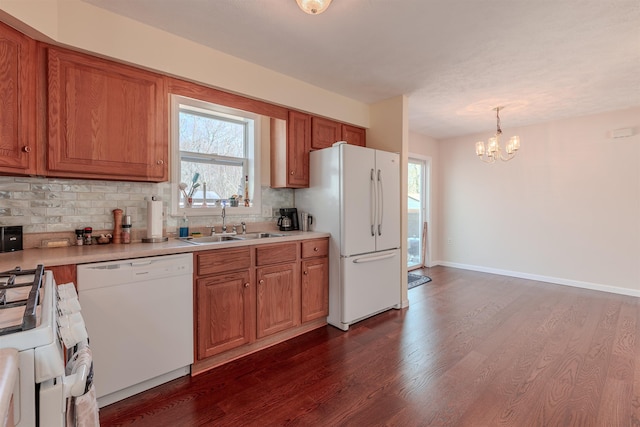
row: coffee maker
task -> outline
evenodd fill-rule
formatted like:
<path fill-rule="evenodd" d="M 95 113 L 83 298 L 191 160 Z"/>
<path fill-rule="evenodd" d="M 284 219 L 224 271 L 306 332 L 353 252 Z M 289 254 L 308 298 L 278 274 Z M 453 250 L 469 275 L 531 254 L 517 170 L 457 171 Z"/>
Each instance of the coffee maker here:
<path fill-rule="evenodd" d="M 286 231 L 299 230 L 299 223 L 298 219 L 297 208 L 280 208 L 280 216 L 278 220 L 278 224 L 280 231 Z"/>

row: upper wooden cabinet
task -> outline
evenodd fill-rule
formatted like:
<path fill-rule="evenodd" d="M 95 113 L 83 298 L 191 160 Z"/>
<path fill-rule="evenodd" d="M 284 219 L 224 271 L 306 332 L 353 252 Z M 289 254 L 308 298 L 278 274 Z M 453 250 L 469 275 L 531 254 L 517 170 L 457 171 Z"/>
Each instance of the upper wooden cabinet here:
<path fill-rule="evenodd" d="M 1 23 L 0 25 L 0 173 L 17 174 L 35 174 L 37 154 L 35 139 L 36 112 L 35 107 L 35 42 L 31 39 Z"/>
<path fill-rule="evenodd" d="M 334 143 L 341 140 L 342 136 L 342 125 L 335 121 L 319 117 L 312 117 L 312 128 L 311 149 L 321 149 L 329 147 Z"/>
<path fill-rule="evenodd" d="M 59 48 L 47 47 L 47 154 L 45 175 L 52 176 L 160 182 L 168 180 L 168 104 L 164 77 L 147 71 Z"/>
<path fill-rule="evenodd" d="M 362 146 L 366 146 L 366 129 L 344 124 L 342 126 L 342 139 L 348 143 L 354 145 Z"/>
<path fill-rule="evenodd" d="M 312 126 L 311 149 L 320 149 L 329 147 L 338 141 L 345 141 L 350 144 L 362 146 L 366 146 L 365 135 L 365 129 L 340 123 L 335 121 L 324 118 L 314 116 L 312 119 Z"/>
<path fill-rule="evenodd" d="M 311 145 L 311 116 L 307 114 L 289 110 L 288 121 L 271 119 L 271 188 L 304 188 L 309 186 L 309 153 Z"/>

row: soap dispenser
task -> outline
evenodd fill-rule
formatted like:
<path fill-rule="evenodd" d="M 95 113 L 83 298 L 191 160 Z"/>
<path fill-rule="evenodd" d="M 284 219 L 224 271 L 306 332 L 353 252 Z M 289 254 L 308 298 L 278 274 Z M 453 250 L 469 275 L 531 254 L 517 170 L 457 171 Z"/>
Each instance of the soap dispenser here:
<path fill-rule="evenodd" d="M 184 213 L 183 217 L 180 222 L 179 233 L 179 237 L 188 237 L 189 235 L 189 228 L 188 219 L 186 215 L 186 213 Z"/>

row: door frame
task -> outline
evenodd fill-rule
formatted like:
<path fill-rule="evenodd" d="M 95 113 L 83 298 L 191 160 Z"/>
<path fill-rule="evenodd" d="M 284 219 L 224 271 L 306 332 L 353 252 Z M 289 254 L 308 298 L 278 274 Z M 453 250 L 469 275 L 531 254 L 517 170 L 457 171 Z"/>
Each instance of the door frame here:
<path fill-rule="evenodd" d="M 414 153 L 408 153 L 408 162 L 415 160 L 422 162 L 424 162 L 423 187 L 424 194 L 421 200 L 421 207 L 423 215 L 423 222 L 427 222 L 428 226 L 426 244 L 426 257 L 423 253 L 424 262 L 424 266 L 420 265 L 409 268 L 409 271 L 425 267 L 431 267 L 431 262 L 432 250 L 431 252 L 433 231 L 431 217 L 432 219 L 432 203 L 431 198 L 432 192 L 431 188 L 432 178 L 432 157 Z M 421 233 L 420 237 L 421 251 L 423 245 Z"/>

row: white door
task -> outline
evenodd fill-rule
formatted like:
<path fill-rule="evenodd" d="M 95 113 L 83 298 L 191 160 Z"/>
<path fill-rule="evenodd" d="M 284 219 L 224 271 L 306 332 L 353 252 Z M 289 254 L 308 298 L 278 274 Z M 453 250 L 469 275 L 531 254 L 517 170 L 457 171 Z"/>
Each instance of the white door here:
<path fill-rule="evenodd" d="M 376 189 L 375 150 L 357 146 L 344 144 L 340 146 L 341 153 L 339 169 L 341 173 L 340 186 L 342 208 L 341 217 L 341 255 L 346 256 L 367 253 L 375 251 L 375 199 Z"/>
<path fill-rule="evenodd" d="M 400 201 L 400 164 L 399 154 L 376 150 L 376 193 L 377 205 L 375 235 L 376 233 L 376 251 L 391 249 L 400 247 L 400 218 L 401 214 Z"/>
<path fill-rule="evenodd" d="M 428 254 L 424 253 L 424 249 L 428 247 L 428 229 L 426 228 L 428 219 L 428 205 L 427 207 L 429 183 L 428 181 L 429 173 L 429 159 L 418 156 L 410 156 L 408 160 L 408 193 L 407 206 L 408 210 L 407 221 L 408 226 L 407 257 L 407 266 L 409 270 L 423 267 L 429 265 Z"/>

